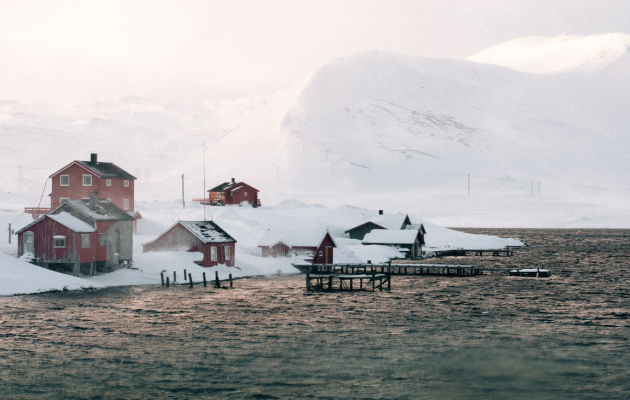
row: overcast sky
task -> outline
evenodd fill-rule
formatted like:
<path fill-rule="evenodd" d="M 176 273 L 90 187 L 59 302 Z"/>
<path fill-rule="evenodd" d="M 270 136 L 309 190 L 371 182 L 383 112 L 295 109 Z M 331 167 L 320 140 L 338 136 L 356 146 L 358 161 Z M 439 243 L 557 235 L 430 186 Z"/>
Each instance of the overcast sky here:
<path fill-rule="evenodd" d="M 33 102 L 71 103 L 115 96 L 135 95 L 166 99 L 199 101 L 222 97 L 264 93 L 302 78 L 330 60 L 366 50 L 387 50 L 415 56 L 463 58 L 503 41 L 525 36 L 584 35 L 611 32 L 630 32 L 630 0 L 474 0 L 346 1 L 342 0 L 238 1 L 85 1 L 0 1 L 0 99 Z"/>

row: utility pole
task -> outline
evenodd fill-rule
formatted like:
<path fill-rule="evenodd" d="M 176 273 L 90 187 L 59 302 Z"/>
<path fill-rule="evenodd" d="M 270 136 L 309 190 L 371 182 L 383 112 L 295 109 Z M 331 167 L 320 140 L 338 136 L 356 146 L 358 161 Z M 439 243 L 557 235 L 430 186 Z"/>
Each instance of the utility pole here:
<path fill-rule="evenodd" d="M 534 181 L 532 178 L 531 185 L 531 196 L 534 196 Z"/>
<path fill-rule="evenodd" d="M 185 203 L 184 186 L 184 174 L 182 174 L 182 201 L 183 207 L 185 210 Z"/>
<path fill-rule="evenodd" d="M 470 174 L 468 174 L 468 194 L 470 194 Z"/>
<path fill-rule="evenodd" d="M 11 235 L 12 237 L 11 223 L 9 223 L 8 226 L 8 243 L 11 244 Z"/>
<path fill-rule="evenodd" d="M 206 193 L 206 170 L 205 149 L 206 151 L 205 145 L 205 141 L 202 141 L 203 153 L 203 196 L 201 197 L 205 199 Z M 206 221 L 206 207 L 205 202 L 202 202 L 202 204 L 204 212 L 204 221 Z"/>

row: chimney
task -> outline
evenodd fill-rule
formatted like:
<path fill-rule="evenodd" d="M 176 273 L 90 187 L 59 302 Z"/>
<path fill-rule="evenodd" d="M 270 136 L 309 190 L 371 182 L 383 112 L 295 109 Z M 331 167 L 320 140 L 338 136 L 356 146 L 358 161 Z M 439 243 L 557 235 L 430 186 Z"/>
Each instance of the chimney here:
<path fill-rule="evenodd" d="M 98 204 L 98 193 L 96 190 L 92 190 L 89 197 L 91 203 Z"/>
<path fill-rule="evenodd" d="M 231 178 L 231 183 L 234 184 L 235 182 L 235 178 Z"/>
<path fill-rule="evenodd" d="M 379 215 L 383 215 L 383 210 L 379 210 Z"/>
<path fill-rule="evenodd" d="M 97 162 L 97 153 L 91 153 L 91 157 L 90 162 L 94 164 L 98 163 Z"/>

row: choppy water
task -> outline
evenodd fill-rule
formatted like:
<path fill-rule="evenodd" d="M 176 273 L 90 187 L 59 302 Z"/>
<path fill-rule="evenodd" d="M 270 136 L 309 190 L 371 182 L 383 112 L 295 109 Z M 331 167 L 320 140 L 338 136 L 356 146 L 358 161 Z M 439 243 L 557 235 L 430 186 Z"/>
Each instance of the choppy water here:
<path fill-rule="evenodd" d="M 391 292 L 307 293 L 302 275 L 238 280 L 232 290 L 197 287 L 134 287 L 92 291 L 0 298 L 0 398 L 208 398 L 421 399 L 630 398 L 630 308 L 629 271 L 630 230 L 561 231 L 547 230 L 473 230 L 524 239 L 531 247 L 517 250 L 514 257 L 491 257 L 443 260 L 492 266 L 550 267 L 555 276 L 545 279 L 511 277 L 498 273 L 469 278 L 425 277 L 394 277 Z"/>

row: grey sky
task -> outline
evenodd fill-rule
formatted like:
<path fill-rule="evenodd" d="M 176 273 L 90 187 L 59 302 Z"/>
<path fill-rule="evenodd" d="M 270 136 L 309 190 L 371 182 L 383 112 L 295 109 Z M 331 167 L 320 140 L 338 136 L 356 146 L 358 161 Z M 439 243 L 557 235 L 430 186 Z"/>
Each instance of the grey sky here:
<path fill-rule="evenodd" d="M 288 1 L 107 1 L 0 1 L 0 100 L 75 102 L 111 96 L 134 95 L 192 101 L 269 91 L 303 77 L 330 60 L 366 50 L 386 50 L 418 56 L 464 58 L 492 45 L 521 36 L 551 36 L 565 33 L 580 35 L 620 31 L 630 33 L 630 1 L 626 0 L 514 0 L 346 1 L 342 0 Z"/>

